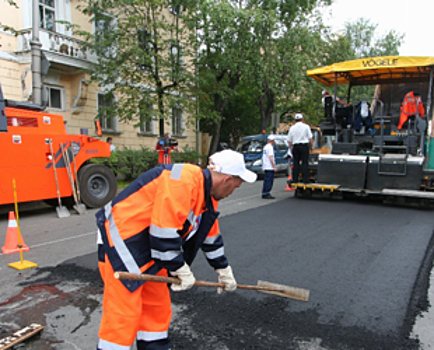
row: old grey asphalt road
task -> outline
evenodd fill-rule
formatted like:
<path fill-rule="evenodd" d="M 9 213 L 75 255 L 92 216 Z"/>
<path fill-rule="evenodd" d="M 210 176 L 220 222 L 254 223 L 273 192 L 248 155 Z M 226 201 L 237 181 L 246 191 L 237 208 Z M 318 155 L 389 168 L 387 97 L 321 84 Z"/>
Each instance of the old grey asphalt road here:
<path fill-rule="evenodd" d="M 427 307 L 426 296 L 432 259 L 432 234 L 434 226 L 433 212 L 350 201 L 333 202 L 292 198 L 292 192 L 284 192 L 285 178 L 277 178 L 273 192 L 277 200 L 263 200 L 259 198 L 261 180 L 253 185 L 243 185 L 233 196 L 221 202 L 221 228 L 226 244 L 226 251 L 239 283 L 255 284 L 258 279 L 305 288 L 311 291 L 311 299 L 306 303 L 248 291 L 243 291 L 217 296 L 214 291 L 199 289 L 173 295 L 174 319 L 171 332 L 175 349 L 414 349 L 418 347 L 417 341 L 409 339 L 416 313 Z M 31 251 L 23 254 L 25 259 L 39 264 L 39 268 L 20 272 L 8 267 L 7 263 L 19 260 L 19 255 L 0 255 L 2 293 L 0 297 L 0 321 L 3 332 L 19 328 L 31 322 L 40 322 L 46 326 L 40 339 L 26 343 L 26 349 L 94 349 L 101 310 L 101 283 L 96 272 L 94 210 L 84 216 L 74 215 L 66 219 L 59 219 L 51 208 L 45 211 L 22 213 L 21 224 L 24 238 Z M 215 280 L 215 274 L 200 255 L 192 267 L 198 279 Z M 0 223 L 0 241 L 4 242 L 8 218 L 3 214 Z M 423 345 L 427 350 L 430 345 L 429 340 Z M 425 336 L 416 330 L 416 336 Z"/>

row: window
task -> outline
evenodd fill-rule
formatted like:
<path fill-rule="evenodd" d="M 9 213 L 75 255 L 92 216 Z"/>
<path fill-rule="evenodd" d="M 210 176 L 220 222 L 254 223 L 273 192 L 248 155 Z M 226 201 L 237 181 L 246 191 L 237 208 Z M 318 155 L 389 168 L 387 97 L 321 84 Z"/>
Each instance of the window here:
<path fill-rule="evenodd" d="M 114 17 L 104 14 L 98 13 L 100 14 L 95 14 L 94 22 L 95 28 L 95 39 L 97 46 L 98 53 L 101 55 L 109 55 L 112 53 L 111 46 L 113 44 L 113 40 L 110 34 L 116 26 L 116 22 Z"/>
<path fill-rule="evenodd" d="M 318 130 L 311 130 L 313 138 L 314 144 L 314 149 L 321 148 L 320 142 L 321 138 L 320 134 Z"/>
<path fill-rule="evenodd" d="M 139 115 L 140 115 L 140 132 L 143 133 L 150 134 L 154 134 L 154 129 L 153 112 L 152 114 L 153 108 L 152 103 L 149 102 L 145 100 L 142 100 L 141 103 Z"/>
<path fill-rule="evenodd" d="M 47 100 L 47 107 L 55 109 L 64 110 L 65 110 L 64 97 L 64 88 L 60 87 L 59 87 L 44 85 L 43 88 L 43 100 Z"/>
<path fill-rule="evenodd" d="M 287 145 L 286 145 L 284 140 L 275 140 L 276 148 L 279 152 L 286 151 L 287 149 Z"/>
<path fill-rule="evenodd" d="M 118 117 L 116 116 L 110 117 L 106 117 L 108 113 L 108 111 L 107 110 L 103 111 L 102 110 L 113 106 L 115 102 L 113 98 L 112 99 L 109 95 L 102 93 L 98 93 L 98 105 L 97 107 L 99 112 L 103 113 L 103 115 L 99 117 L 100 124 L 103 131 L 110 131 L 114 132 L 117 131 L 118 127 Z"/>
<path fill-rule="evenodd" d="M 172 135 L 175 136 L 179 136 L 183 135 L 183 112 L 181 107 L 177 106 L 172 108 Z"/>
<path fill-rule="evenodd" d="M 154 121 L 150 120 L 146 120 L 142 122 L 140 126 L 140 132 L 143 133 L 150 134 L 154 134 Z"/>
<path fill-rule="evenodd" d="M 55 0 L 39 0 L 39 9 L 40 27 L 49 30 L 54 31 L 56 30 L 55 25 Z"/>
<path fill-rule="evenodd" d="M 183 56 L 183 50 L 182 46 L 178 43 L 173 43 L 171 46 L 171 56 L 172 76 L 172 80 L 174 81 L 178 81 L 182 72 L 182 68 L 184 63 Z"/>
<path fill-rule="evenodd" d="M 181 15 L 182 11 L 182 7 L 181 2 L 180 0 L 172 0 L 171 3 L 170 8 L 170 12 L 175 15 Z"/>
<path fill-rule="evenodd" d="M 147 30 L 142 28 L 137 30 L 137 38 L 139 47 L 143 50 L 143 54 L 138 57 L 138 68 L 145 70 L 150 71 L 154 65 L 155 60 L 153 46 L 152 38 L 152 34 Z"/>

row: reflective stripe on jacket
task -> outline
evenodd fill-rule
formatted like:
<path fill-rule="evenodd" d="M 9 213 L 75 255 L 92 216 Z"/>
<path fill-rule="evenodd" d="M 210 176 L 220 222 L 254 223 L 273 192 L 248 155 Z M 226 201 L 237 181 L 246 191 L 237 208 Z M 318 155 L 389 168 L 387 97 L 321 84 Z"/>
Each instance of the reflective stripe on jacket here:
<path fill-rule="evenodd" d="M 215 268 L 223 268 L 228 266 L 217 219 L 219 214 L 215 209 L 218 203 L 210 195 L 212 180 L 209 170 L 203 170 L 197 166 L 189 164 L 171 164 L 155 168 L 143 174 L 96 214 L 97 224 L 101 234 L 103 244 L 99 246 L 99 259 L 102 260 L 106 254 L 115 272 L 122 271 L 155 274 L 163 268 L 174 272 L 186 262 L 190 266 L 196 255 L 201 247 L 210 265 Z M 132 292 L 145 282 L 142 281 L 121 281 Z"/>

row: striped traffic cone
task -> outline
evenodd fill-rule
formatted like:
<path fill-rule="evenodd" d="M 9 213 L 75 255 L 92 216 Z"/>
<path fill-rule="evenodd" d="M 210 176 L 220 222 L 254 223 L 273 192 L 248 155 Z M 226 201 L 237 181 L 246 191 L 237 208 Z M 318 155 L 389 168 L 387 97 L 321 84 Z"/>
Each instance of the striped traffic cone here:
<path fill-rule="evenodd" d="M 290 186 L 291 180 L 292 182 L 292 178 L 291 174 L 289 174 L 287 182 L 287 186 L 285 190 L 286 191 L 292 191 L 296 190 L 294 188 Z"/>
<path fill-rule="evenodd" d="M 6 236 L 5 244 L 2 248 L 2 254 L 10 254 L 20 252 L 19 244 L 20 240 L 19 236 L 20 234 L 14 212 L 10 210 L 9 215 L 9 219 L 7 231 Z M 21 238 L 21 252 L 29 251 L 29 247 L 25 244 L 22 235 Z"/>

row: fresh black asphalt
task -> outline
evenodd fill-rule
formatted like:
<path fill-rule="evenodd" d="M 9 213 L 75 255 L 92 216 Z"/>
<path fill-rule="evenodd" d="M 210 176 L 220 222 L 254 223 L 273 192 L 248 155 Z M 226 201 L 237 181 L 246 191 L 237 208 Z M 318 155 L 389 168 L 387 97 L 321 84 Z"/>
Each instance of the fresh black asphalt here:
<path fill-rule="evenodd" d="M 351 201 L 326 201 L 294 198 L 221 218 L 221 231 L 225 240 L 226 253 L 239 283 L 255 284 L 258 279 L 307 289 L 311 292 L 309 302 L 303 302 L 274 297 L 274 301 L 285 310 L 275 326 L 285 327 L 294 337 L 319 338 L 332 349 L 400 349 L 410 348 L 418 344 L 407 340 L 416 313 L 427 306 L 426 295 L 429 273 L 432 263 L 434 217 L 432 211 L 388 206 L 382 204 Z M 210 279 L 213 273 L 206 264 L 194 262 L 193 269 L 198 278 Z M 253 292 L 245 292 L 241 294 L 247 298 L 253 297 Z M 257 300 L 257 306 L 264 302 L 263 296 Z M 256 328 L 259 324 L 252 320 Z"/>
<path fill-rule="evenodd" d="M 418 349 L 418 341 L 409 338 L 416 314 L 427 307 L 427 288 L 432 265 L 434 216 L 433 211 L 389 206 L 373 202 L 312 200 L 295 198 L 286 198 L 263 206 L 221 217 L 220 227 L 225 243 L 225 250 L 238 282 L 242 284 L 255 284 L 259 280 L 303 288 L 310 290 L 310 300 L 305 302 L 257 292 L 244 290 L 218 295 L 214 289 L 196 287 L 186 292 L 172 293 L 174 315 L 170 333 L 173 343 L 172 349 L 207 350 L 277 349 L 312 350 L 397 350 Z M 68 349 L 66 339 L 77 344 L 81 350 L 95 349 L 102 287 L 96 268 L 96 252 L 68 260 L 57 266 L 36 269 L 31 276 L 22 281 L 23 295 L 11 298 L 0 307 L 0 313 L 7 314 L 11 323 L 26 324 L 32 320 L 47 320 L 46 329 L 39 340 L 30 341 L 26 348 L 33 350 Z M 216 275 L 200 253 L 191 267 L 197 279 L 216 281 Z M 16 302 L 19 307 L 13 314 L 8 311 Z M 66 325 L 67 319 L 74 326 L 72 332 Z M 23 299 L 33 301 L 27 306 L 19 301 Z M 45 302 L 46 295 L 50 295 L 50 302 Z"/>

